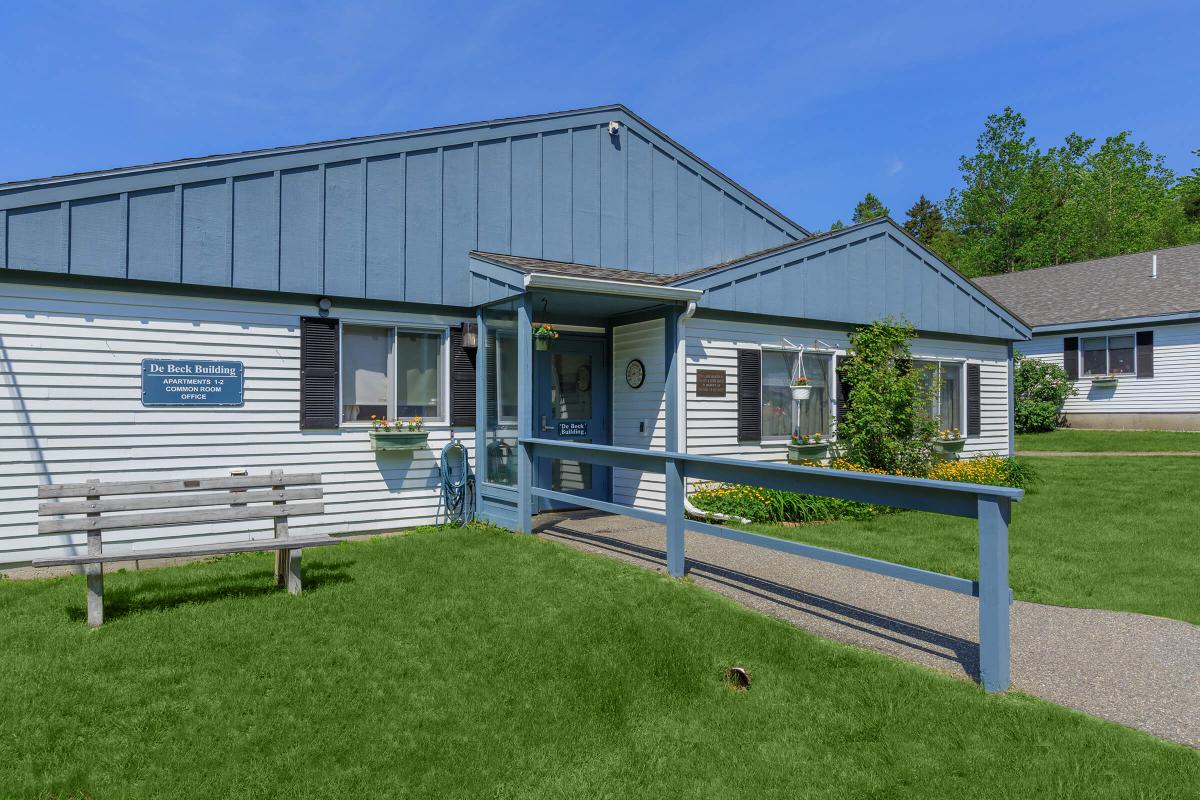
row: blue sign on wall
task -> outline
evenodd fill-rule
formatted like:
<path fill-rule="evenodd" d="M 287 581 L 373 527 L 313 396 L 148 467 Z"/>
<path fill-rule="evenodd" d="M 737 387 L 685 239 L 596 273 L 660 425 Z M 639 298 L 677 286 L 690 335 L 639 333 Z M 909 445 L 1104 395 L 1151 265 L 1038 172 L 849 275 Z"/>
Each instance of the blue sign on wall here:
<path fill-rule="evenodd" d="M 213 361 L 166 359 L 143 359 L 142 364 L 142 402 L 144 406 L 243 406 L 244 371 L 243 363 L 236 361 Z"/>

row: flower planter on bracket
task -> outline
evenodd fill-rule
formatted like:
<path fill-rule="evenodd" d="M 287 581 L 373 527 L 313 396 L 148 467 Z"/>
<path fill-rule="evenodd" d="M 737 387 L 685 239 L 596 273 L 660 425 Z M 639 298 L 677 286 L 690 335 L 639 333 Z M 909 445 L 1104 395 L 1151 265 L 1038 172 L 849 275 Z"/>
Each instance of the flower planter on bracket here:
<path fill-rule="evenodd" d="M 814 443 L 797 443 L 793 442 L 788 444 L 788 462 L 794 462 L 820 460 L 827 457 L 830 446 L 829 442 L 822 441 Z"/>
<path fill-rule="evenodd" d="M 427 448 L 429 431 L 387 431 L 377 430 L 370 432 L 372 447 L 373 451 L 413 451 Z"/>
<path fill-rule="evenodd" d="M 1091 384 L 1092 387 L 1100 388 L 1107 387 L 1115 387 L 1118 383 L 1118 378 L 1114 376 L 1109 376 L 1107 377 L 1097 377 L 1092 379 Z"/>
<path fill-rule="evenodd" d="M 793 385 L 791 388 L 791 392 L 793 400 L 802 401 L 807 400 L 811 397 L 812 389 L 811 385 Z"/>
<path fill-rule="evenodd" d="M 965 437 L 951 439 L 938 439 L 934 441 L 934 445 L 945 453 L 956 453 L 961 452 L 967 440 Z"/>

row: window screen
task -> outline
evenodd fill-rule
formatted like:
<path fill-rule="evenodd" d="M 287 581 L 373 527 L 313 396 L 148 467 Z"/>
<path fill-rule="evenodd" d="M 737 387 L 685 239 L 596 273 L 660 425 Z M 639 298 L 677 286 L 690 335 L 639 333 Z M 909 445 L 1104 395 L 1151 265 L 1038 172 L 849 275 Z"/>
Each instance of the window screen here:
<path fill-rule="evenodd" d="M 442 337 L 441 333 L 400 331 L 396 338 L 397 388 L 396 417 L 407 418 L 419 416 L 429 418 L 438 416 L 441 387 L 441 347 Z"/>
<path fill-rule="evenodd" d="M 344 325 L 342 335 L 342 420 L 347 421 L 369 420 L 372 415 L 382 418 L 388 415 L 388 371 L 390 328 Z"/>

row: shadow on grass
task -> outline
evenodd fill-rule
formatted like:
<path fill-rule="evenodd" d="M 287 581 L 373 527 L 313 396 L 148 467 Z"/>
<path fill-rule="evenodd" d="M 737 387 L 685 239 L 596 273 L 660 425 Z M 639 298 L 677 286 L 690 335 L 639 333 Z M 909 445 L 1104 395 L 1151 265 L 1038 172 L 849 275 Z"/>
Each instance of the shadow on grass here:
<path fill-rule="evenodd" d="M 286 592 L 284 588 L 275 586 L 274 569 L 257 569 L 205 579 L 197 572 L 194 580 L 165 579 L 155 574 L 160 570 L 124 574 L 135 577 L 134 581 L 112 586 L 112 576 L 107 576 L 104 597 L 104 622 L 143 612 L 163 611 L 191 604 L 216 602 L 236 598 L 245 599 Z M 302 568 L 302 593 L 307 594 L 327 587 L 354 581 L 348 569 L 355 564 L 352 558 L 308 564 Z M 86 600 L 63 607 L 68 619 L 77 622 L 86 620 Z"/>
<path fill-rule="evenodd" d="M 904 648 L 936 656 L 959 664 L 970 679 L 979 680 L 979 662 L 978 643 L 934 629 L 873 611 L 737 570 L 688 557 L 685 563 L 685 574 L 697 576 L 735 591 L 767 602 L 779 608 L 782 616 L 799 613 L 820 619 L 891 642 Z M 557 526 L 561 519 L 540 528 L 539 533 L 578 542 L 599 549 L 632 557 L 659 570 L 665 566 L 665 552 L 656 548 L 635 544 L 626 540 Z"/>

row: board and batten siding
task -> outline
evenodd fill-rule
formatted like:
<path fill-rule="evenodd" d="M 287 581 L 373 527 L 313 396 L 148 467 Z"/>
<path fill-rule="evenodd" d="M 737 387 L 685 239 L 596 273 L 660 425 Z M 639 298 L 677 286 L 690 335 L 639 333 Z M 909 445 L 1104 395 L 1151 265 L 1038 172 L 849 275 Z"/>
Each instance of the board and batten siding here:
<path fill-rule="evenodd" d="M 1065 414 L 1128 413 L 1200 413 L 1200 323 L 1178 323 L 1168 325 L 1132 327 L 1098 331 L 1080 331 L 1035 335 L 1030 341 L 1018 343 L 1015 349 L 1024 355 L 1063 366 L 1064 358 L 1064 337 L 1134 335 L 1141 331 L 1154 331 L 1153 354 L 1154 376 L 1149 378 L 1122 376 L 1114 388 L 1091 388 L 1091 378 L 1082 376 L 1074 382 L 1078 394 L 1067 399 L 1063 409 Z"/>
<path fill-rule="evenodd" d="M 37 535 L 38 484 L 228 475 L 236 468 L 259 474 L 274 470 L 323 473 L 326 514 L 289 520 L 294 532 L 337 534 L 381 531 L 434 522 L 439 506 L 438 453 L 450 437 L 446 424 L 431 424 L 430 448 L 413 454 L 373 453 L 365 426 L 326 431 L 299 430 L 299 318 L 316 312 L 312 306 L 28 285 L 5 284 L 0 311 L 0 566 L 20 565 L 38 557 L 85 552 L 83 535 Z M 237 408 L 145 408 L 140 403 L 140 361 L 147 357 L 235 360 L 245 363 L 245 404 Z M 105 549 L 132 551 L 162 545 L 238 541 L 272 534 L 270 520 L 154 529 L 116 530 L 105 535 Z M 414 324 L 444 327 L 460 323 L 460 319 L 338 307 L 332 313 L 345 323 Z M 473 450 L 474 432 L 461 429 L 460 438 Z"/>
<path fill-rule="evenodd" d="M 737 435 L 737 349 L 742 348 L 776 348 L 804 344 L 809 352 L 833 352 L 837 357 L 845 354 L 848 339 L 847 332 L 827 329 L 794 327 L 705 317 L 697 317 L 687 322 L 687 451 L 694 454 L 745 458 L 760 461 L 785 462 L 787 457 L 786 439 L 739 443 Z M 980 364 L 981 414 L 981 435 L 968 439 L 963 452 L 968 455 L 1009 452 L 1008 394 L 1008 362 L 1006 345 L 947 339 L 921 337 L 912 344 L 914 358 L 934 358 Z M 699 369 L 720 369 L 726 372 L 727 391 L 725 398 L 700 398 L 696 396 L 696 376 Z M 832 348 L 814 344 L 818 338 Z M 834 410 L 831 403 L 830 416 L 832 421 Z"/>
<path fill-rule="evenodd" d="M 0 268 L 17 270 L 457 306 L 470 304 L 468 252 L 478 250 L 670 274 L 732 259 L 804 236 L 804 231 L 622 109 L 601 110 L 304 148 L 295 151 L 202 160 L 198 163 L 0 190 Z M 607 131 L 610 119 L 622 123 L 616 136 Z"/>
<path fill-rule="evenodd" d="M 666 445 L 665 412 L 665 323 L 659 319 L 613 327 L 613 407 L 612 440 L 614 445 L 635 448 L 664 450 Z M 612 482 L 613 502 L 643 508 L 663 508 L 665 504 L 665 479 L 662 475 L 614 467 Z M 645 380 L 641 388 L 633 389 L 628 385 L 625 375 L 627 364 L 635 358 L 644 362 Z"/>

